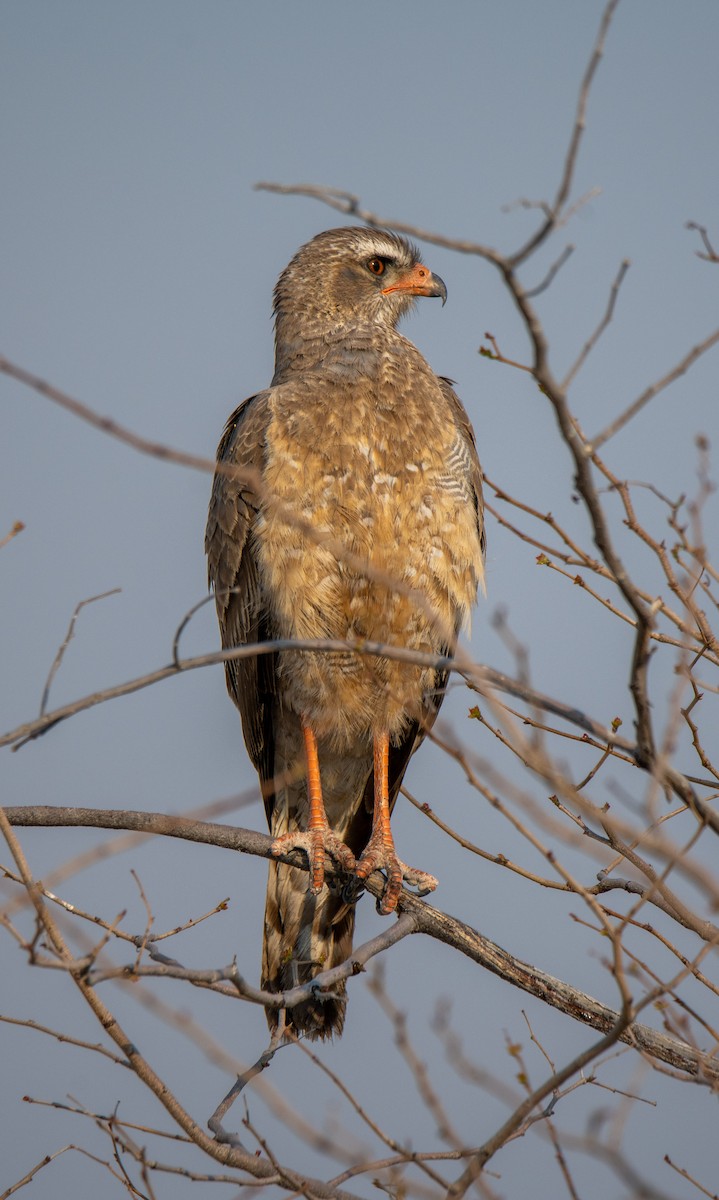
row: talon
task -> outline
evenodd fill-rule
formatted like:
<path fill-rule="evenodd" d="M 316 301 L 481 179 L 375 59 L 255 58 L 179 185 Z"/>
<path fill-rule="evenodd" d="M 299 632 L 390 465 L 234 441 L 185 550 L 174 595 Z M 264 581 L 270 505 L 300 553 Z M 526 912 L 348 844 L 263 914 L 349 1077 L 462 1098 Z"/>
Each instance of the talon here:
<path fill-rule="evenodd" d="M 387 886 L 382 896 L 377 902 L 377 910 L 380 915 L 384 916 L 389 915 L 396 910 L 402 886 L 402 878 L 401 871 L 395 873 L 394 866 L 388 871 L 388 881 Z M 395 861 L 398 867 L 398 860 Z"/>
<path fill-rule="evenodd" d="M 438 886 L 437 878 L 426 872 L 408 866 L 398 858 L 393 849 L 380 845 L 372 845 L 371 840 L 357 867 L 356 879 L 365 879 L 375 870 L 382 870 L 386 874 L 387 882 L 384 893 L 377 902 L 377 909 L 380 915 L 388 915 L 396 910 L 403 884 L 415 890 L 419 896 L 426 895 Z"/>
<path fill-rule="evenodd" d="M 417 895 L 421 897 L 433 892 L 437 887 L 439 882 L 437 878 L 431 874 L 417 869 L 408 867 L 402 863 L 403 879 L 405 886 L 409 887 L 415 890 Z"/>
<path fill-rule="evenodd" d="M 331 829 L 329 827 L 310 830 L 306 832 L 293 831 L 275 838 L 270 851 L 274 855 L 288 854 L 291 850 L 302 850 L 307 856 L 310 872 L 309 892 L 314 895 L 318 895 L 324 885 L 325 870 L 324 861 L 326 853 L 344 872 L 353 873 L 356 867 L 356 861 L 351 851 Z"/>
<path fill-rule="evenodd" d="M 339 896 L 345 905 L 354 905 L 359 899 L 365 890 L 360 879 L 356 876 L 356 869 L 342 884 L 339 889 Z"/>

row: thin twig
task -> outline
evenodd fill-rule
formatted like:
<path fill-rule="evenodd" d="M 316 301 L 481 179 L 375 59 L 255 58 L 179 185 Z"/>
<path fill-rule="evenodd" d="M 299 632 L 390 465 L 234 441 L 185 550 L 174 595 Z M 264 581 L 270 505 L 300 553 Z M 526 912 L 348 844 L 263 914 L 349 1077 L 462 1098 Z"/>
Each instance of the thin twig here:
<path fill-rule="evenodd" d="M 47 704 L 52 683 L 61 663 L 66 650 L 74 635 L 77 620 L 80 612 L 86 606 L 121 592 L 121 588 L 117 587 L 82 600 L 75 607 L 64 639 L 58 650 L 48 675 L 42 697 L 40 709 L 40 717 L 45 714 Z"/>
<path fill-rule="evenodd" d="M 704 245 L 706 252 L 697 251 L 697 257 L 713 263 L 719 262 L 719 254 L 715 249 L 710 239 L 706 228 L 698 223 L 692 221 L 688 221 L 685 227 L 689 230 L 697 231 L 699 234 Z"/>
<path fill-rule="evenodd" d="M 658 380 L 647 387 L 631 405 L 602 431 L 588 440 L 588 448 L 593 454 L 621 429 L 650 401 L 667 387 L 679 378 L 706 352 L 719 342 L 719 329 L 717 329 L 695 346 L 682 358 L 678 364 Z"/>
<path fill-rule="evenodd" d="M 345 215 L 354 217 L 372 227 L 389 228 L 438 246 L 464 254 L 478 256 L 492 262 L 499 262 L 500 255 L 492 248 L 472 240 L 452 238 L 419 226 L 381 216 L 362 206 L 360 198 L 353 194 L 334 187 L 302 184 L 287 185 L 275 182 L 262 181 L 254 185 L 255 190 L 277 194 L 303 196 L 315 199 Z"/>
<path fill-rule="evenodd" d="M 533 298 L 547 290 L 560 270 L 571 256 L 575 249 L 573 245 L 569 243 L 548 270 L 543 280 L 537 285 L 526 292 L 528 298 Z"/>
<path fill-rule="evenodd" d="M 11 541 L 25 529 L 24 523 L 20 521 L 15 521 L 10 530 L 0 541 L 0 549 L 4 548 Z"/>
<path fill-rule="evenodd" d="M 585 344 L 574 363 L 561 383 L 562 390 L 567 391 L 589 355 L 612 319 L 619 291 L 631 263 L 626 258 L 621 264 L 611 288 L 606 310 L 600 322 Z M 526 294 L 531 297 L 531 292 Z"/>
<path fill-rule="evenodd" d="M 34 1031 L 46 1034 L 61 1043 L 65 1043 L 90 1050 L 107 1058 L 114 1063 L 125 1068 L 130 1068 L 126 1060 L 115 1055 L 105 1047 L 98 1043 L 92 1043 L 76 1038 L 30 1019 L 22 1019 L 0 1014 L 0 1022 L 30 1029 Z"/>
<path fill-rule="evenodd" d="M 562 209 L 568 197 L 572 185 L 578 154 L 586 123 L 586 112 L 592 83 L 603 54 L 607 34 L 619 0 L 609 0 L 604 9 L 595 43 L 581 83 L 573 128 L 565 158 L 563 172 L 553 204 L 547 210 L 544 222 L 520 250 L 505 260 L 510 271 L 515 271 L 537 249 L 556 226 L 562 215 Z"/>

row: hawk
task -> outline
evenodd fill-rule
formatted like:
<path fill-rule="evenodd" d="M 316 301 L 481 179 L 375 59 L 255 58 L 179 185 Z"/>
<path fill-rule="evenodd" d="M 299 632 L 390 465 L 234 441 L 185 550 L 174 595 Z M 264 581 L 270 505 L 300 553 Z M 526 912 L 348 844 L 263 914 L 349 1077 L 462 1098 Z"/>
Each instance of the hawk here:
<path fill-rule="evenodd" d="M 395 852 L 389 817 L 410 758 L 430 729 L 443 699 L 447 674 L 426 664 L 361 653 L 365 641 L 436 656 L 451 653 L 483 583 L 484 534 L 481 472 L 469 419 L 449 380 L 435 374 L 415 346 L 396 330 L 418 296 L 447 298 L 445 284 L 422 263 L 417 248 L 393 233 L 362 227 L 326 230 L 301 247 L 279 278 L 274 295 L 276 369 L 269 387 L 246 400 L 230 417 L 219 445 L 206 537 L 210 584 L 214 589 L 223 648 L 276 640 L 347 640 L 347 649 L 278 651 L 226 662 L 227 688 L 240 713 L 247 752 L 257 770 L 276 855 L 301 847 L 309 858 L 309 875 L 280 862 L 270 862 L 264 925 L 262 986 L 273 991 L 287 990 L 344 961 L 351 952 L 357 886 L 331 890 L 324 882 L 326 853 L 342 877 L 363 881 L 378 867 L 387 877 L 379 912 L 395 911 L 403 881 L 431 891 L 436 879 L 406 866 Z M 342 1032 L 347 996 L 335 989 L 331 998 L 316 997 L 286 1012 L 286 1026 L 314 1040 Z M 267 1009 L 270 1028 L 277 1027 L 277 1009 Z"/>

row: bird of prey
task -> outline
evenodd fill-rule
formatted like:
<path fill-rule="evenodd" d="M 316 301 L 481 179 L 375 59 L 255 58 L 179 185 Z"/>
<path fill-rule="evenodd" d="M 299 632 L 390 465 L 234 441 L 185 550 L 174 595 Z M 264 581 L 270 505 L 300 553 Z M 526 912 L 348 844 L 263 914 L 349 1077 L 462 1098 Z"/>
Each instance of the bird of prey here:
<path fill-rule="evenodd" d="M 379 912 L 395 911 L 403 881 L 427 891 L 437 884 L 433 877 L 407 867 L 396 855 L 390 824 L 391 812 L 410 758 L 437 716 L 447 677 L 426 660 L 451 653 L 483 582 L 484 541 L 482 479 L 471 424 L 449 380 L 436 375 L 414 345 L 396 330 L 418 296 L 447 298 L 445 284 L 421 262 L 418 250 L 403 238 L 387 231 L 363 227 L 326 230 L 301 248 L 280 276 L 274 295 L 276 361 L 271 386 L 246 400 L 230 417 L 220 442 L 205 543 L 224 648 L 269 641 L 323 639 L 348 643 L 331 651 L 285 650 L 231 660 L 226 663 L 227 690 L 240 712 L 246 748 L 258 774 L 276 855 L 300 848 L 308 855 L 310 875 L 281 862 L 270 862 L 264 926 L 262 986 L 279 993 L 344 961 L 351 952 L 357 887 L 331 890 L 324 882 L 326 853 L 344 877 L 363 881 L 378 867 L 387 877 Z M 285 1027 L 314 1040 L 342 1032 L 346 1003 L 344 991 L 335 987 L 327 999 L 318 996 L 285 1012 Z M 363 643 L 377 643 L 425 655 L 425 663 L 362 652 Z M 271 1030 L 277 1028 L 278 1009 L 266 1010 Z"/>

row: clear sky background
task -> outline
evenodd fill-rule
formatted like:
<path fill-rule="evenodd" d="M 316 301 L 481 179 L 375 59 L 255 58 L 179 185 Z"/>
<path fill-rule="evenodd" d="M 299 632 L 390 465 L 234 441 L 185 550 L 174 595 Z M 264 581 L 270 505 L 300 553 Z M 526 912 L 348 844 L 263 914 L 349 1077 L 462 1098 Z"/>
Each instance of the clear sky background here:
<path fill-rule="evenodd" d="M 5 0 L 0 6 L 0 124 L 2 276 L 0 352 L 147 438 L 212 457 L 225 419 L 240 400 L 268 383 L 272 372 L 271 289 L 298 245 L 342 219 L 315 202 L 254 191 L 257 180 L 322 183 L 355 192 L 378 214 L 510 250 L 533 228 L 537 215 L 508 203 L 554 196 L 584 69 L 602 12 L 597 0 L 248 3 L 237 0 Z M 525 274 L 536 282 L 568 240 L 577 250 L 540 305 L 558 373 L 569 365 L 598 321 L 622 258 L 632 260 L 613 324 L 574 392 L 573 403 L 588 433 L 600 429 L 717 324 L 719 273 L 694 255 L 699 239 L 683 226 L 693 218 L 719 234 L 717 3 L 622 0 L 592 92 L 574 195 L 600 189 Z M 19 519 L 26 530 L 1 552 L 0 727 L 8 730 L 36 713 L 50 666 L 77 601 L 118 586 L 123 591 L 84 610 L 52 691 L 52 707 L 167 663 L 175 626 L 206 591 L 202 542 L 210 478 L 140 456 L 6 378 L 0 378 L 0 537 Z M 2 793 L 7 803 L 47 803 L 184 812 L 256 786 L 219 666 L 87 712 L 2 761 Z M 471 416 L 488 476 L 547 510 L 566 509 L 572 475 L 549 410 L 528 378 L 483 360 L 476 351 L 488 329 L 511 358 L 527 359 L 527 341 L 493 270 L 479 260 L 424 245 L 424 260 L 447 282 L 448 305 L 421 303 L 405 330 L 439 372 L 452 376 Z M 232 896 L 231 909 L 187 938 L 186 959 L 215 966 L 237 954 L 243 973 L 258 978 L 265 863 L 168 843 L 136 850 L 70 880 L 67 897 L 111 917 L 129 903 L 128 928 L 142 929 L 145 915 L 128 871 L 137 869 L 162 929 Z M 602 647 L 599 671 L 583 672 L 572 619 L 583 599 L 534 566 L 534 555 L 489 523 L 488 597 L 475 619 L 472 647 L 480 660 L 503 669 L 512 663 L 488 618 L 503 609 L 530 650 L 534 682 L 608 721 L 619 710 L 630 721 L 624 641 L 598 613 L 583 624 Z M 435 902 L 538 966 L 616 1002 L 596 956 L 575 946 L 566 904 L 547 903 L 539 919 L 531 891 L 491 866 L 476 870 L 404 803 L 395 820 L 400 854 L 442 878 Z M 104 1146 L 77 1118 L 20 1105 L 22 1094 L 61 1100 L 70 1092 L 88 1106 L 165 1120 L 118 1072 L 30 1033 L 0 1027 L 1 1188 L 67 1141 Z M 414 939 L 387 958 L 388 980 L 430 1065 L 444 1069 L 428 1022 L 439 994 L 453 994 L 457 1021 L 474 1055 L 499 1074 L 510 1075 L 503 1034 L 526 1041 L 525 998 L 440 949 Z M 608 461 L 618 473 L 642 474 L 673 496 L 694 486 L 697 432 L 717 438 L 717 350 L 613 441 Z M 660 1166 L 664 1151 L 693 1164 L 710 1187 L 719 1177 L 714 1106 L 702 1093 L 685 1122 L 677 1119 L 678 1092 L 654 1076 L 629 1124 L 640 1162 L 671 1195 L 691 1194 Z M 415 1103 L 374 999 L 355 986 L 343 1041 L 322 1053 L 390 1125 L 394 1102 Z M 228 1076 L 124 995 L 117 1006 L 150 1039 L 155 1060 L 201 1121 L 229 1086 Z M 493 852 L 510 850 L 509 833 L 430 747 L 408 775 L 408 786 Z M 3 1011 L 60 1024 L 93 1041 L 99 1036 L 67 987 L 47 974 L 22 972 L 17 949 L 0 942 Z M 530 1167 L 535 1200 L 561 1195 L 551 1151 L 529 1138 L 497 1161 L 499 1195 L 524 1196 Z M 191 998 L 198 1015 L 234 1054 L 252 1061 L 265 1042 L 262 1010 Z M 32 1184 L 35 1199 L 110 1192 L 108 1176 L 79 1156 L 66 1155 Z M 90 831 L 25 833 L 32 868 L 38 876 L 99 839 Z M 296 1102 L 315 1086 L 321 1125 L 332 1102 L 299 1053 L 274 1064 L 270 1080 Z M 478 1142 L 499 1124 L 504 1107 L 467 1088 L 457 1118 L 464 1137 Z M 558 1060 L 587 1042 L 582 1028 L 535 1005 L 531 1015 Z M 256 1115 L 282 1160 L 322 1170 L 291 1135 L 283 1138 L 257 1098 Z M 589 1162 L 579 1170 L 583 1200 L 621 1193 L 617 1182 Z M 215 616 L 208 605 L 183 642 L 187 654 L 216 648 Z M 577 1129 L 602 1102 L 585 1089 L 575 1097 Z M 360 913 L 359 938 L 380 928 L 369 900 Z M 433 1139 L 432 1123 L 418 1106 L 415 1144 Z M 263 829 L 261 806 L 254 802 L 236 821 Z M 445 712 L 463 721 L 469 697 L 453 695 Z M 199 1194 L 180 1182 L 165 1185 L 164 1197 Z M 490 758 L 501 753 L 486 737 L 477 750 Z M 169 984 L 162 999 L 188 1004 Z"/>

